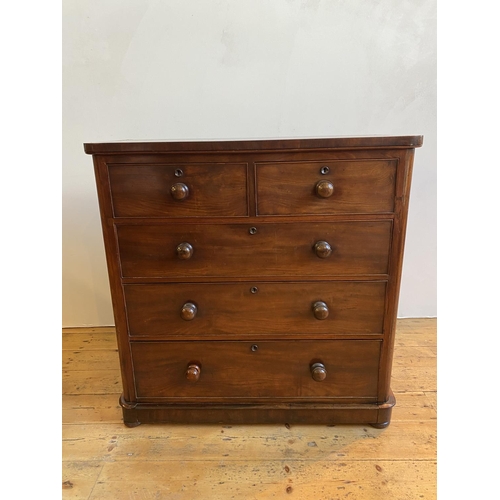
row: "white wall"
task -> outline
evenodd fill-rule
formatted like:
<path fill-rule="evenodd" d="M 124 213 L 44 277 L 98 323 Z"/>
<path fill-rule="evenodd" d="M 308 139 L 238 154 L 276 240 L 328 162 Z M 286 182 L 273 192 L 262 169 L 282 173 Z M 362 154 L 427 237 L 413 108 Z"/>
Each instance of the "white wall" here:
<path fill-rule="evenodd" d="M 113 325 L 112 312 L 91 158 L 83 153 L 83 142 L 131 139 L 241 139 L 310 136 L 424 134 L 424 146 L 416 152 L 399 313 L 401 317 L 436 316 L 436 0 L 382 0 L 375 2 L 356 0 L 64 0 L 63 4 L 63 326 Z"/>

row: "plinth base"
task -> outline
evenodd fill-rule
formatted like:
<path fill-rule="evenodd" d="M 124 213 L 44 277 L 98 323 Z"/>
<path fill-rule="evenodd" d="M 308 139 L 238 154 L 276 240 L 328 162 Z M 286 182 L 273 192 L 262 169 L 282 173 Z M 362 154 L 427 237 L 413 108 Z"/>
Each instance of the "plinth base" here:
<path fill-rule="evenodd" d="M 120 398 L 125 425 L 131 427 L 151 423 L 174 423 L 197 424 L 205 423 L 218 424 L 256 424 L 273 423 L 333 425 L 338 424 L 368 424 L 379 429 L 385 428 L 389 425 L 395 398 L 391 391 L 388 401 L 378 404 L 374 403 L 366 404 L 317 404 L 295 403 L 237 404 L 189 404 L 185 403 L 171 404 L 160 404 L 144 403 L 130 404 Z"/>

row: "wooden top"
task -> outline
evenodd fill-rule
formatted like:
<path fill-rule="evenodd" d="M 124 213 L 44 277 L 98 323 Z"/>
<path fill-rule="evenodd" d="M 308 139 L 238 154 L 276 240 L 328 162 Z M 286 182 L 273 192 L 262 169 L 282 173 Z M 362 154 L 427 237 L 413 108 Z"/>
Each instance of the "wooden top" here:
<path fill-rule="evenodd" d="M 358 149 L 397 148 L 404 149 L 420 147 L 423 143 L 423 136 L 418 135 L 414 136 L 376 136 L 317 138 L 296 138 L 261 140 L 233 140 L 217 141 L 213 140 L 193 141 L 122 141 L 103 143 L 84 143 L 84 149 L 87 154 L 153 153 L 200 152 L 231 152 L 283 150 L 304 150 L 309 149 L 313 150 L 326 149 Z"/>

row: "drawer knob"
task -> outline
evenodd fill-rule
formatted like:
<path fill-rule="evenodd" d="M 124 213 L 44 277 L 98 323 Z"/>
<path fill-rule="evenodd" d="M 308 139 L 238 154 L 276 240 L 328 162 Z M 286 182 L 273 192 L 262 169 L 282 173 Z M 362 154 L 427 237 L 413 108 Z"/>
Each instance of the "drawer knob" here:
<path fill-rule="evenodd" d="M 179 259 L 184 260 L 190 259 L 192 257 L 193 253 L 193 248 L 191 244 L 187 242 L 181 242 L 176 248 L 177 255 Z"/>
<path fill-rule="evenodd" d="M 325 241 L 318 241 L 314 246 L 314 250 L 317 256 L 318 257 L 323 259 L 328 257 L 332 254 L 332 249 L 329 243 Z"/>
<path fill-rule="evenodd" d="M 189 321 L 194 319 L 197 313 L 197 307 L 194 303 L 190 302 L 186 302 L 183 306 L 180 314 L 182 319 Z"/>
<path fill-rule="evenodd" d="M 318 301 L 313 304 L 313 312 L 315 317 L 319 320 L 323 320 L 327 318 L 329 314 L 329 310 L 327 304 L 322 301 Z"/>
<path fill-rule="evenodd" d="M 201 372 L 201 367 L 197 364 L 192 363 L 188 365 L 186 372 L 186 379 L 191 382 L 195 382 L 199 380 Z"/>
<path fill-rule="evenodd" d="M 177 183 L 171 186 L 171 193 L 172 197 L 176 200 L 182 200 L 186 199 L 189 195 L 189 189 L 187 185 L 183 183 Z"/>
<path fill-rule="evenodd" d="M 327 180 L 322 180 L 317 183 L 315 188 L 316 192 L 317 195 L 322 198 L 327 198 L 331 196 L 333 194 L 334 190 L 334 186 L 332 182 Z"/>
<path fill-rule="evenodd" d="M 311 369 L 311 373 L 312 377 L 315 381 L 320 382 L 326 379 L 327 373 L 326 369 L 323 363 L 318 363 L 313 364 L 310 369 Z"/>

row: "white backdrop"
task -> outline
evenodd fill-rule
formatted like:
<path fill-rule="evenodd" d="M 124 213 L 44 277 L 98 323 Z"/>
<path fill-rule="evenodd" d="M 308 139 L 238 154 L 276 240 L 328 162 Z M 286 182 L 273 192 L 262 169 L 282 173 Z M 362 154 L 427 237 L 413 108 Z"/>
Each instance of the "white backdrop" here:
<path fill-rule="evenodd" d="M 112 325 L 113 318 L 91 158 L 83 153 L 83 142 L 122 140 L 152 140 L 239 139 L 352 135 L 424 135 L 424 146 L 416 151 L 399 311 L 399 317 L 436 316 L 436 0 L 382 0 L 375 2 L 354 0 L 64 0 L 63 4 L 63 326 Z"/>

